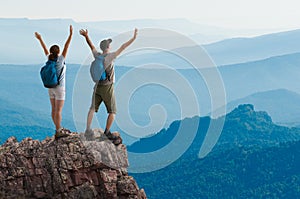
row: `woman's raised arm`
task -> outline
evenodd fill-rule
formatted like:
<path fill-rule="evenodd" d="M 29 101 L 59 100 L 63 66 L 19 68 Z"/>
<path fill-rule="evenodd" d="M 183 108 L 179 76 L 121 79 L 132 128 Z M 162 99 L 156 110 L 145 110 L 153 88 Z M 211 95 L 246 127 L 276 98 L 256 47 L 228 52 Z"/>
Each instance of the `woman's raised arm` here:
<path fill-rule="evenodd" d="M 67 40 L 64 46 L 64 48 L 62 54 L 64 57 L 65 58 L 66 58 L 67 52 L 71 41 L 73 32 L 73 28 L 71 24 L 69 28 L 69 30 L 70 32 Z"/>
<path fill-rule="evenodd" d="M 46 45 L 45 44 L 41 36 L 38 32 L 35 32 L 35 36 L 39 41 L 43 49 L 46 56 L 50 55 L 49 54 L 49 52 Z"/>

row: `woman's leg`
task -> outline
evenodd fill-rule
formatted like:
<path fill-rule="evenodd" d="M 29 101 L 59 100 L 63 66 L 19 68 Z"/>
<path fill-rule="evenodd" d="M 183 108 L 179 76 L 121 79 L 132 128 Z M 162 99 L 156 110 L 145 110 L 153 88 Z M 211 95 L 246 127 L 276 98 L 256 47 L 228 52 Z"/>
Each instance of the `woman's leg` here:
<path fill-rule="evenodd" d="M 56 130 L 60 129 L 61 127 L 62 114 L 62 110 L 64 105 L 64 100 L 55 100 L 55 108 L 54 117 L 54 121 L 56 128 Z"/>
<path fill-rule="evenodd" d="M 53 123 L 56 124 L 55 117 L 55 99 L 54 98 L 50 98 L 51 106 L 51 115 Z M 58 130 L 57 127 L 56 130 Z"/>

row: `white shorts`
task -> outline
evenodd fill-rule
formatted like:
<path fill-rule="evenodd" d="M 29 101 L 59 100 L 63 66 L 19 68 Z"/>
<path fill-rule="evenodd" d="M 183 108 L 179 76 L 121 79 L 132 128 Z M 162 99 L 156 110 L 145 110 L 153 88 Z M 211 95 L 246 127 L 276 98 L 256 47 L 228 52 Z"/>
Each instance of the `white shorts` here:
<path fill-rule="evenodd" d="M 49 88 L 48 91 L 50 99 L 61 100 L 65 100 L 65 88 L 63 87 L 58 86 L 55 88 Z"/>

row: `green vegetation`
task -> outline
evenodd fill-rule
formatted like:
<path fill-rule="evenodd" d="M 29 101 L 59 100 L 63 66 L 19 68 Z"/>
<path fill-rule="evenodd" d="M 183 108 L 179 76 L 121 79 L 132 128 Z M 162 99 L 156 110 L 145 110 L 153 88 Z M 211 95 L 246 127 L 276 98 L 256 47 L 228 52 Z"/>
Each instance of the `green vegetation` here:
<path fill-rule="evenodd" d="M 198 153 L 209 123 L 215 121 L 208 118 L 200 118 L 200 127 L 193 143 L 183 156 L 175 162 L 167 167 L 160 170 L 148 173 L 136 174 L 132 174 L 135 178 L 140 186 L 144 188 L 149 198 L 212 198 L 299 198 L 300 192 L 300 129 L 283 127 L 274 124 L 269 116 L 264 112 L 256 112 L 252 105 L 242 105 L 227 115 L 224 128 L 217 144 L 211 153 L 203 159 L 198 159 Z M 165 137 L 174 135 L 174 131 L 178 125 L 171 125 L 170 128 L 162 132 Z M 132 145 L 131 149 L 138 151 L 138 147 L 144 144 L 146 137 L 137 144 Z M 150 138 L 153 143 L 157 139 L 158 144 L 160 136 L 156 135 Z M 150 151 L 149 145 L 146 145 Z M 188 122 L 189 118 L 184 121 Z"/>

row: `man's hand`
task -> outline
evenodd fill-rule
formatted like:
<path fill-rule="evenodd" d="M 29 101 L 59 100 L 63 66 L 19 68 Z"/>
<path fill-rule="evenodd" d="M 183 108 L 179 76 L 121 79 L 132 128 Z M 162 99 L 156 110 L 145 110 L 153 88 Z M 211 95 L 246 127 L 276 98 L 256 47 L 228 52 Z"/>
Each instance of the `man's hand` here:
<path fill-rule="evenodd" d="M 96 51 L 96 49 L 89 37 L 88 35 L 88 31 L 89 30 L 85 29 L 86 30 L 82 29 L 79 31 L 80 35 L 81 35 L 85 37 L 87 43 L 92 51 L 92 52 Z"/>
<path fill-rule="evenodd" d="M 81 29 L 79 32 L 82 36 L 87 37 L 88 35 L 88 30 L 86 29 L 87 30 Z"/>
<path fill-rule="evenodd" d="M 122 52 L 123 51 L 130 45 L 133 43 L 137 36 L 138 30 L 139 29 L 135 28 L 133 37 L 129 40 L 123 44 L 121 46 L 116 52 L 116 54 L 115 52 L 116 57 L 120 55 Z"/>
<path fill-rule="evenodd" d="M 43 39 L 42 38 L 41 35 L 37 32 L 35 32 L 35 37 L 39 40 Z"/>

